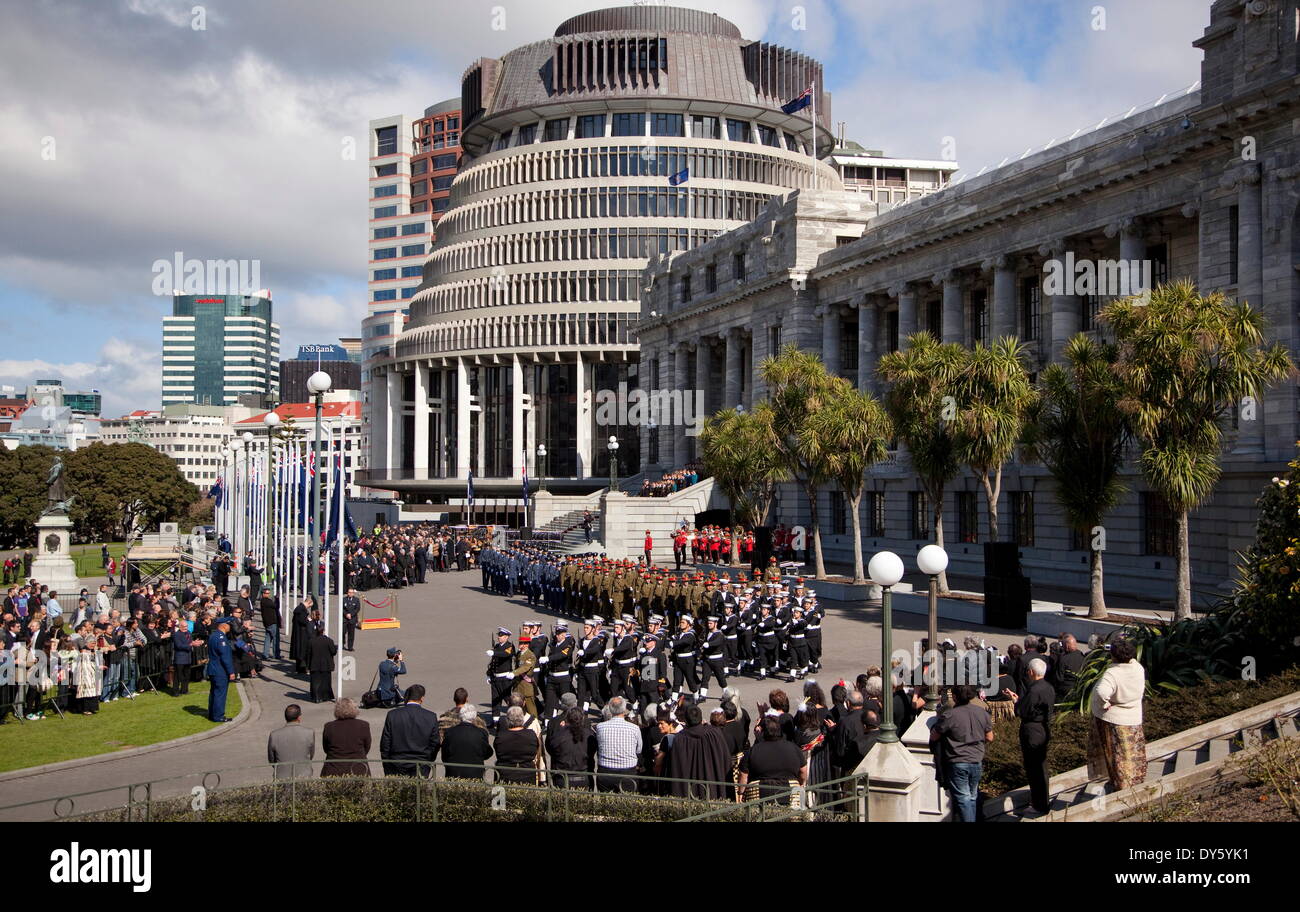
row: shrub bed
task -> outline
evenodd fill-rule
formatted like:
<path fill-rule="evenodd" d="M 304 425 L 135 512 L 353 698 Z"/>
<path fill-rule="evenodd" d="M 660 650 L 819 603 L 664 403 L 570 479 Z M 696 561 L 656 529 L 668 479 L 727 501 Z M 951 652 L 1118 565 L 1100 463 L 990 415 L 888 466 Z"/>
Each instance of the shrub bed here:
<path fill-rule="evenodd" d="M 1258 682 L 1215 682 L 1189 686 L 1175 691 L 1161 691 L 1146 700 L 1144 706 L 1144 733 L 1148 742 L 1161 739 L 1300 690 L 1300 669 L 1300 665 Z M 1011 718 L 995 723 L 995 736 L 986 753 L 981 790 L 995 797 L 1026 785 L 1018 739 L 1019 719 Z M 1053 727 L 1048 759 L 1050 775 L 1054 776 L 1085 765 L 1089 723 L 1087 716 L 1072 712 L 1057 717 Z"/>

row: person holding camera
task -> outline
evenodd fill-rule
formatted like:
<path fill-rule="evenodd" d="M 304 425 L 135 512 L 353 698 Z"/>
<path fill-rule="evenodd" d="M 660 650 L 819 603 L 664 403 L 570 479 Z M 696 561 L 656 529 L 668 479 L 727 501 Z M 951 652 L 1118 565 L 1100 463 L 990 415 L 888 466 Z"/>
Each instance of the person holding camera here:
<path fill-rule="evenodd" d="M 387 658 L 380 663 L 378 670 L 378 691 L 384 707 L 393 707 L 404 700 L 404 695 L 396 683 L 396 678 L 407 673 L 407 669 L 402 651 L 394 646 L 387 650 Z"/>

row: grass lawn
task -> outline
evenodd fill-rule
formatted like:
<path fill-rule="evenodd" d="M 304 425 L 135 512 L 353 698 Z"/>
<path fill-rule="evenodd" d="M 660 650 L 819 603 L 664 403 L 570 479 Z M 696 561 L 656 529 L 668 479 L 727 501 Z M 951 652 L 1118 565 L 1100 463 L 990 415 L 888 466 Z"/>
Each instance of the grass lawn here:
<path fill-rule="evenodd" d="M 52 710 L 40 721 L 20 723 L 10 715 L 0 730 L 0 772 L 31 767 L 153 744 L 205 731 L 215 726 L 206 717 L 209 684 L 205 681 L 192 683 L 189 695 L 174 698 L 166 694 L 143 693 L 132 700 L 120 700 L 102 705 L 95 715 L 68 714 L 62 720 Z M 228 691 L 227 715 L 234 719 L 241 708 L 238 691 L 232 686 Z"/>

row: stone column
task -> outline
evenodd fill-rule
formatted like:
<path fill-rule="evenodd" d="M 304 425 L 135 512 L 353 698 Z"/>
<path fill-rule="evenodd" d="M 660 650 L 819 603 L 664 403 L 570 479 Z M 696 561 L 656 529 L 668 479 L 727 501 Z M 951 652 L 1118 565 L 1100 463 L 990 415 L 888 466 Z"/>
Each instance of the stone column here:
<path fill-rule="evenodd" d="M 688 442 L 683 428 L 671 422 L 680 416 L 674 415 L 663 416 L 672 442 L 673 468 L 682 468 L 688 460 Z M 687 342 L 679 342 L 675 349 L 675 368 L 673 390 L 679 398 L 686 395 L 689 387 L 689 355 Z"/>
<path fill-rule="evenodd" d="M 841 340 L 842 328 L 840 311 L 835 305 L 827 304 L 819 308 L 822 321 L 822 359 L 828 372 L 834 376 L 838 376 L 841 370 Z"/>
<path fill-rule="evenodd" d="M 383 478 L 390 477 L 391 461 L 389 446 L 389 429 L 391 421 L 391 412 L 386 378 L 372 372 L 371 390 L 372 390 L 369 463 L 371 475 L 375 478 Z"/>
<path fill-rule="evenodd" d="M 511 440 L 510 447 L 511 459 L 510 478 L 521 478 L 523 468 L 528 457 L 527 436 L 524 419 L 523 400 L 523 368 L 519 356 L 515 354 L 511 365 L 512 377 L 512 387 Z"/>
<path fill-rule="evenodd" d="M 468 366 L 464 358 L 456 358 L 457 407 L 455 416 L 457 425 L 456 444 L 456 478 L 467 479 L 470 468 L 470 454 L 471 402 Z"/>
<path fill-rule="evenodd" d="M 402 435 L 403 429 L 403 389 L 402 376 L 396 369 L 390 368 L 387 375 L 388 429 L 389 465 L 395 469 L 408 469 L 403 460 L 404 443 Z M 400 473 L 396 476 L 389 477 L 400 477 Z"/>
<path fill-rule="evenodd" d="M 879 320 L 879 314 L 876 302 L 872 296 L 867 296 L 859 303 L 858 336 L 859 368 L 857 381 L 858 389 L 865 390 L 876 390 L 876 371 L 878 363 L 878 350 L 877 343 Z"/>
<path fill-rule="evenodd" d="M 984 270 L 993 272 L 993 286 L 991 300 L 988 305 L 991 309 L 989 323 L 991 339 L 989 343 L 1006 336 L 1017 336 L 1018 320 L 1017 312 L 1016 273 L 1014 258 L 1004 255 L 999 255 L 984 261 Z"/>
<path fill-rule="evenodd" d="M 732 409 L 741 404 L 741 386 L 743 367 L 741 341 L 741 330 L 737 327 L 732 327 L 724 334 L 725 355 L 722 409 Z"/>
<path fill-rule="evenodd" d="M 1237 173 L 1238 203 L 1238 264 L 1237 301 L 1249 303 L 1253 309 L 1263 312 L 1263 222 L 1262 187 L 1258 162 L 1253 162 Z M 1258 455 L 1264 452 L 1264 410 L 1262 401 L 1239 403 L 1237 442 L 1232 452 L 1245 455 Z"/>
<path fill-rule="evenodd" d="M 898 298 L 899 340 L 899 349 L 903 350 L 906 346 L 906 339 L 917 332 L 916 292 L 910 283 L 900 283 L 890 288 L 890 296 Z"/>
<path fill-rule="evenodd" d="M 1119 237 L 1119 257 L 1122 264 L 1122 275 L 1127 275 L 1128 288 L 1114 289 L 1107 290 L 1107 295 L 1125 297 L 1136 293 L 1143 277 L 1142 269 L 1146 256 L 1146 245 L 1140 220 L 1132 217 L 1125 217 L 1106 227 L 1105 234 L 1109 238 Z"/>
<path fill-rule="evenodd" d="M 754 407 L 766 397 L 766 387 L 762 378 L 761 365 L 766 356 L 769 337 L 769 328 L 768 324 L 761 322 L 751 326 L 751 349 L 750 353 L 751 371 L 751 387 L 749 408 Z"/>
<path fill-rule="evenodd" d="M 577 454 L 577 478 L 592 478 L 593 462 L 588 374 L 581 351 L 575 357 L 576 368 L 575 373 L 575 388 L 576 430 L 575 439 Z"/>
<path fill-rule="evenodd" d="M 937 286 L 942 286 L 942 298 L 941 315 L 942 327 L 940 341 L 945 343 L 965 344 L 964 315 L 964 301 L 961 280 L 957 271 L 949 269 L 936 275 L 931 281 Z"/>
<path fill-rule="evenodd" d="M 429 462 L 428 457 L 429 443 L 428 370 L 427 365 L 417 362 L 414 366 L 414 373 L 413 466 L 413 479 L 427 479 L 429 474 Z"/>
<path fill-rule="evenodd" d="M 705 413 L 709 414 L 712 410 L 712 401 L 715 397 L 711 395 L 712 351 L 711 345 L 712 337 L 699 337 L 696 346 L 695 371 L 695 383 L 690 395 L 695 396 L 697 390 L 702 390 L 704 394 L 703 399 Z"/>
<path fill-rule="evenodd" d="M 1078 297 L 1072 293 L 1072 276 L 1065 274 L 1064 269 L 1067 249 L 1063 239 L 1057 239 L 1040 246 L 1037 251 L 1044 259 L 1058 261 L 1062 265 L 1052 271 L 1057 281 L 1046 282 L 1047 274 L 1045 270 L 1042 300 L 1043 312 L 1046 316 L 1045 324 L 1042 328 L 1045 338 L 1050 340 L 1050 361 L 1058 363 L 1062 361 L 1064 349 L 1070 338 L 1080 331 L 1080 302 Z"/>

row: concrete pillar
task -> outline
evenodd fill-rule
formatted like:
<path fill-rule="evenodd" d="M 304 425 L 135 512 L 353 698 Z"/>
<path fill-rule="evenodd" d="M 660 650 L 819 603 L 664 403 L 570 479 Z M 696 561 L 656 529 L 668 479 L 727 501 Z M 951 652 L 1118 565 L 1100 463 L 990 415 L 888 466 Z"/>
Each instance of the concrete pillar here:
<path fill-rule="evenodd" d="M 470 469 L 470 431 L 471 425 L 470 414 L 470 389 L 467 364 L 462 356 L 456 360 L 457 404 L 456 421 L 457 425 L 456 444 L 456 478 L 467 479 Z"/>
<path fill-rule="evenodd" d="M 388 385 L 385 377 L 372 372 L 371 388 L 372 392 L 370 435 L 370 473 L 375 478 L 391 477 L 389 471 L 392 466 L 389 444 L 389 430 L 391 423 L 391 409 L 388 394 Z M 239 471 L 243 471 L 241 462 Z"/>
<path fill-rule="evenodd" d="M 677 344 L 674 351 L 675 364 L 673 390 L 682 396 L 687 395 L 689 384 L 689 355 L 687 343 L 682 342 Z M 666 415 L 662 417 L 668 427 L 672 446 L 673 468 L 683 467 L 688 460 L 688 442 L 683 428 L 672 424 L 670 419 L 677 417 Z"/>
<path fill-rule="evenodd" d="M 854 773 L 867 776 L 867 789 L 865 819 L 872 822 L 909 822 L 918 820 L 918 791 L 923 770 L 917 760 L 901 741 L 875 743 Z"/>
<path fill-rule="evenodd" d="M 711 414 L 713 410 L 712 402 L 715 398 L 710 380 L 712 371 L 712 337 L 700 337 L 696 343 L 695 372 L 695 385 L 691 392 L 693 397 L 696 390 L 702 390 L 704 394 L 703 398 L 705 414 Z"/>
<path fill-rule="evenodd" d="M 761 364 L 768 354 L 768 344 L 770 336 L 769 325 L 765 323 L 759 323 L 752 326 L 751 335 L 750 367 L 751 371 L 751 390 L 748 408 L 754 407 L 766 397 L 766 387 L 762 377 Z"/>
<path fill-rule="evenodd" d="M 879 313 L 874 298 L 868 296 L 858 305 L 858 339 L 859 367 L 857 383 L 859 390 L 876 390 L 876 371 L 878 363 L 878 350 L 877 343 L 879 320 Z"/>
<path fill-rule="evenodd" d="M 577 469 L 577 478 L 591 478 L 593 469 L 592 454 L 590 399 L 588 374 L 582 353 L 576 354 L 575 388 Z"/>
<path fill-rule="evenodd" d="M 962 284 L 958 273 L 954 270 L 948 270 L 934 277 L 934 284 L 942 286 L 941 324 L 940 342 L 963 344 L 965 340 L 964 317 L 964 301 Z"/>
<path fill-rule="evenodd" d="M 414 366 L 414 411 L 413 452 L 413 479 L 428 479 L 429 462 L 428 458 L 429 440 L 428 367 L 418 362 Z"/>
<path fill-rule="evenodd" d="M 741 404 L 741 393 L 743 374 L 741 329 L 734 327 L 726 331 L 724 338 L 725 353 L 722 409 L 733 409 Z"/>
<path fill-rule="evenodd" d="M 515 353 L 511 366 L 513 395 L 511 421 L 511 442 L 510 447 L 511 459 L 510 478 L 521 478 L 523 468 L 528 457 L 527 434 L 524 420 L 523 397 L 523 368 L 519 356 Z"/>
<path fill-rule="evenodd" d="M 902 742 L 920 766 L 922 773 L 916 796 L 916 819 L 923 821 L 945 821 L 951 818 L 950 796 L 935 777 L 935 759 L 929 744 L 930 730 L 937 718 L 935 711 L 922 710 L 901 737 Z"/>
<path fill-rule="evenodd" d="M 1079 297 L 1071 293 L 1056 293 L 1052 283 L 1046 283 L 1047 267 L 1045 262 L 1042 278 L 1043 283 L 1042 306 L 1044 316 L 1042 330 L 1044 339 L 1048 341 L 1051 362 L 1062 362 L 1065 347 L 1071 337 L 1078 333 L 1081 325 L 1080 302 Z M 1054 261 L 1062 265 L 1054 267 L 1064 277 L 1066 288 L 1072 282 L 1073 276 L 1064 276 L 1067 248 L 1063 240 L 1058 239 L 1041 245 L 1037 252 L 1047 261 Z"/>
<path fill-rule="evenodd" d="M 834 376 L 838 376 L 841 370 L 841 342 L 842 330 L 841 315 L 839 309 L 833 305 L 828 304 L 821 307 L 822 325 L 822 359 L 828 372 Z"/>
<path fill-rule="evenodd" d="M 1012 258 L 1002 254 L 985 262 L 985 269 L 993 273 L 993 285 L 991 299 L 988 305 L 991 309 L 989 324 L 991 338 L 989 344 L 1006 336 L 1016 336 L 1018 324 L 1015 262 Z"/>
<path fill-rule="evenodd" d="M 388 424 L 389 467 L 396 469 L 408 469 L 403 460 L 403 442 L 402 438 L 403 422 L 402 375 L 391 368 L 387 374 Z M 391 477 L 400 477 L 400 473 Z"/>
<path fill-rule="evenodd" d="M 1251 305 L 1254 310 L 1263 311 L 1263 234 L 1262 187 L 1258 163 L 1252 163 L 1253 167 L 1242 172 L 1238 181 L 1238 265 L 1237 300 Z M 1259 400 L 1239 407 L 1237 440 L 1233 453 L 1246 455 L 1258 455 L 1264 452 L 1264 407 Z"/>
<path fill-rule="evenodd" d="M 906 348 L 906 339 L 917 332 L 916 292 L 910 284 L 903 283 L 890 288 L 890 295 L 898 299 L 899 339 L 899 350 Z"/>

